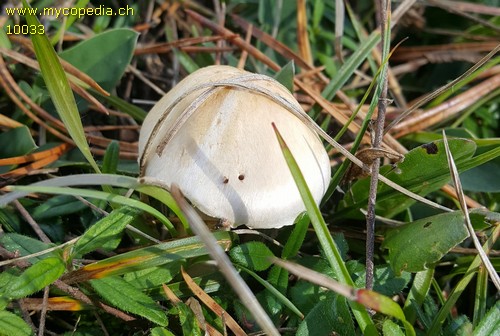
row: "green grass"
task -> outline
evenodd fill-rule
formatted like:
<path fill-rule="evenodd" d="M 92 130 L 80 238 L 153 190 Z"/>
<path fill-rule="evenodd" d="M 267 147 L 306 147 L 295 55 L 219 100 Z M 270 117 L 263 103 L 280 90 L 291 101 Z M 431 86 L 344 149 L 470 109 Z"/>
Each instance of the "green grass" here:
<path fill-rule="evenodd" d="M 226 1 L 223 9 L 207 1 L 177 2 L 135 2 L 126 0 L 119 3 L 134 9 L 134 15 L 68 17 L 64 20 L 40 15 L 14 16 L 1 12 L 0 48 L 0 172 L 2 180 L 0 199 L 0 266 L 0 334 L 17 335 L 35 334 L 202 335 L 205 327 L 220 332 L 235 327 L 223 318 L 230 315 L 248 334 L 265 329 L 287 335 L 402 335 L 492 334 L 499 323 L 497 291 L 470 240 L 459 202 L 441 188 L 452 182 L 442 132 L 447 133 L 449 152 L 453 157 L 469 207 L 484 206 L 469 211 L 470 223 L 498 273 L 497 241 L 499 233 L 500 153 L 497 136 L 500 130 L 497 41 L 498 17 L 422 5 L 413 8 L 411 21 L 393 11 L 381 56 L 376 51 L 382 38 L 375 19 L 377 10 L 370 2 L 348 2 L 343 29 L 335 29 L 336 10 L 334 1 L 312 0 L 306 2 L 305 22 L 297 22 L 298 7 L 294 1 Z M 316 204 L 293 153 L 280 135 L 280 124 L 275 127 L 276 137 L 269 146 L 280 146 L 291 173 L 289 182 L 297 186 L 306 208 L 294 225 L 273 230 L 227 232 L 218 227 L 221 219 L 204 218 L 212 233 L 198 238 L 191 229 L 192 217 L 185 215 L 162 181 L 140 178 L 137 160 L 140 126 L 151 106 L 191 71 L 214 64 L 237 65 L 244 60 L 244 70 L 273 77 L 294 93 L 325 139 L 332 163 L 332 179 L 320 207 Z M 399 190 L 379 181 L 377 190 L 374 291 L 365 291 L 365 211 L 369 200 L 369 175 L 346 179 L 354 164 L 343 156 L 369 146 L 386 68 L 389 74 L 389 96 L 384 145 L 405 154 L 405 161 L 394 163 L 384 160 L 380 172 L 382 180 L 395 182 Z M 232 266 L 251 291 L 242 301 L 226 279 L 226 267 L 213 263 L 211 252 L 223 248 Z M 45 35 L 17 36 L 6 34 L 16 25 L 44 25 Z M 55 0 L 32 0 L 30 6 L 41 10 L 58 5 Z M 214 301 L 206 301 L 185 278 L 184 270 Z M 111 2 L 79 1 L 74 7 L 105 6 L 117 10 Z M 307 268 L 299 271 L 272 262 L 276 257 Z M 240 19 L 252 24 L 254 37 L 248 40 Z M 257 157 L 250 138 L 244 155 Z M 439 110 L 428 124 L 418 118 Z M 67 143 L 72 147 L 60 153 L 56 145 Z M 342 60 L 338 59 L 337 40 L 342 42 Z M 305 49 L 304 38 L 308 39 L 310 54 L 301 54 Z M 414 194 L 428 199 L 426 204 L 414 199 Z M 199 13 L 201 19 L 189 14 L 189 10 Z M 332 138 L 345 147 L 338 150 Z M 392 125 L 403 114 L 405 118 Z"/>

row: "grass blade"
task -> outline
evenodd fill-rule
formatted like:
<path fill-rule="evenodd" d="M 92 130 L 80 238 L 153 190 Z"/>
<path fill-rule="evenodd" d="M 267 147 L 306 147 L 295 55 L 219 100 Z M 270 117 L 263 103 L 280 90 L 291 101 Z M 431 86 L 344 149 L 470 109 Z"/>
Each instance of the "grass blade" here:
<path fill-rule="evenodd" d="M 173 225 L 161 212 L 146 204 L 137 200 L 106 192 L 84 189 L 57 187 L 43 187 L 32 185 L 28 186 L 14 186 L 8 187 L 9 190 L 18 191 L 34 192 L 63 195 L 77 195 L 83 197 L 88 197 L 98 199 L 105 200 L 111 203 L 115 203 L 129 206 L 140 209 L 154 216 L 165 225 L 165 226 L 173 236 L 177 236 L 177 232 Z"/>
<path fill-rule="evenodd" d="M 60 117 L 73 140 L 82 153 L 95 171 L 99 174 L 100 170 L 91 153 L 85 135 L 79 112 L 78 111 L 73 93 L 71 89 L 66 75 L 59 61 L 58 57 L 46 35 L 42 34 L 33 34 L 31 37 L 37 59 L 40 65 L 41 72 L 53 102 Z M 37 26 L 41 24 L 37 18 L 27 9 L 26 14 L 27 23 L 31 26 Z M 26 0 L 22 0 L 24 8 L 32 8 L 27 4 Z"/>
<path fill-rule="evenodd" d="M 476 235 L 470 219 L 462 187 L 457 168 L 450 150 L 448 144 L 448 142 L 445 131 L 443 129 L 442 133 L 450 170 L 460 204 L 460 206 L 465 218 L 465 223 L 471 237 L 480 257 L 492 280 L 498 291 L 500 291 L 500 278 L 494 267 L 486 254 L 482 248 L 480 243 Z"/>
<path fill-rule="evenodd" d="M 281 135 L 273 123 L 273 127 L 282 150 L 285 159 L 288 165 L 305 205 L 307 211 L 324 252 L 332 268 L 339 278 L 341 283 L 353 287 L 354 283 L 342 259 L 339 251 L 315 202 L 297 163 Z M 364 307 L 357 303 L 351 301 L 351 306 L 354 315 L 364 334 L 373 333 L 377 333 L 374 324 Z"/>
<path fill-rule="evenodd" d="M 429 269 L 416 273 L 415 278 L 414 276 L 413 284 L 408 295 L 404 308 L 405 315 L 408 321 L 412 323 L 416 320 L 417 314 L 417 310 L 423 303 L 425 298 L 428 294 L 434 274 L 434 268 L 429 268 Z"/>

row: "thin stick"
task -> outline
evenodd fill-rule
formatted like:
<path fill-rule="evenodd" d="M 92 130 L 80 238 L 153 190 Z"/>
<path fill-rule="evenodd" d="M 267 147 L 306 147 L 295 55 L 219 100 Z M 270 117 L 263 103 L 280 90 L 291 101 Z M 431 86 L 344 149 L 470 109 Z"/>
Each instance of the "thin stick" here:
<path fill-rule="evenodd" d="M 239 297 L 242 303 L 251 312 L 257 323 L 267 335 L 279 336 L 280 334 L 267 314 L 257 300 L 251 290 L 238 273 L 225 253 L 217 243 L 214 237 L 196 211 L 190 206 L 182 195 L 181 191 L 177 185 L 172 184 L 171 189 L 171 193 L 177 203 L 185 215 L 188 220 L 192 230 L 203 242 L 210 255 L 216 262 L 220 271 Z"/>
<path fill-rule="evenodd" d="M 476 248 L 485 268 L 486 268 L 489 274 L 491 279 L 498 291 L 500 291 L 500 278 L 485 252 L 484 251 L 477 237 L 473 227 L 471 223 L 470 218 L 465 201 L 462 187 L 458 172 L 453 157 L 449 148 L 448 142 L 446 134 L 444 130 L 442 130 L 444 145 L 445 143 L 446 152 L 451 175 L 453 180 L 458 197 L 461 209 L 464 214 L 465 224 L 468 230 L 472 240 Z"/>
<path fill-rule="evenodd" d="M 42 304 L 42 308 L 40 316 L 40 321 L 38 331 L 38 336 L 43 336 L 45 333 L 45 326 L 47 310 L 48 300 L 49 290 L 49 286 L 44 287 L 44 292 Z"/>
<path fill-rule="evenodd" d="M 380 158 L 376 158 L 373 162 L 371 168 L 371 176 L 366 218 L 367 231 L 366 248 L 366 288 L 371 290 L 373 288 L 374 268 L 374 251 L 375 229 L 375 222 L 376 216 L 375 212 L 376 198 L 380 165 Z M 372 147 L 376 149 L 381 147 L 383 137 L 385 120 L 385 114 L 387 107 L 387 76 L 388 64 L 383 66 L 381 74 L 382 88 L 378 104 L 378 114 L 375 127 L 374 134 L 372 141 Z M 383 52 L 385 54 L 387 48 L 384 47 L 390 41 L 385 41 L 387 36 L 386 29 L 391 29 L 387 26 L 388 18 L 390 14 L 390 1 L 381 0 L 380 6 L 381 32 L 381 45 L 383 46 Z M 386 57 L 383 54 L 383 59 Z"/>
<path fill-rule="evenodd" d="M 29 213 L 22 205 L 19 201 L 15 200 L 13 203 L 16 208 L 21 214 L 24 218 L 29 224 L 41 240 L 46 243 L 51 243 L 51 242 L 49 238 L 43 231 L 38 224 Z"/>

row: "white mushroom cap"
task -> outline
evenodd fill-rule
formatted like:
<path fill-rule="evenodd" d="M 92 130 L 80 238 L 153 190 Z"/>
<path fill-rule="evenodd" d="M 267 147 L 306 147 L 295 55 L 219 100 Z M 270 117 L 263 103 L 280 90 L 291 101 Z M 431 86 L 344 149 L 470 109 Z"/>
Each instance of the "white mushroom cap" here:
<path fill-rule="evenodd" d="M 211 66 L 199 70 L 188 76 L 169 92 L 152 108 L 142 126 L 139 143 L 139 158 L 142 176 L 152 177 L 160 180 L 168 187 L 175 182 L 191 202 L 207 215 L 225 220 L 233 226 L 244 225 L 253 228 L 276 228 L 293 224 L 296 218 L 305 208 L 295 183 L 283 156 L 271 124 L 275 123 L 295 158 L 317 203 L 325 193 L 330 179 L 330 167 L 329 158 L 318 136 L 293 111 L 303 111 L 293 96 L 286 88 L 270 77 L 254 74 L 227 66 Z"/>

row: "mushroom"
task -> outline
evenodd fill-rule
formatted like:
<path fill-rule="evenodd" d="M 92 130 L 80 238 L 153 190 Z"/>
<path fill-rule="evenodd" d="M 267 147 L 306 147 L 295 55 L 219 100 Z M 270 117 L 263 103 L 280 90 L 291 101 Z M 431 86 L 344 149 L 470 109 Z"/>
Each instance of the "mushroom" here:
<path fill-rule="evenodd" d="M 305 207 L 282 153 L 271 124 L 274 122 L 289 147 L 301 170 L 316 202 L 320 201 L 327 189 L 330 179 L 330 165 L 329 158 L 319 137 L 307 124 L 310 120 L 292 94 L 273 78 L 248 72 L 229 66 L 210 66 L 196 71 L 182 80 L 151 109 L 142 126 L 139 142 L 139 155 L 140 175 L 160 181 L 168 190 L 173 182 L 178 185 L 186 197 L 202 212 L 212 217 L 220 219 L 232 227 L 243 225 L 256 229 L 277 228 L 292 224 Z"/>

